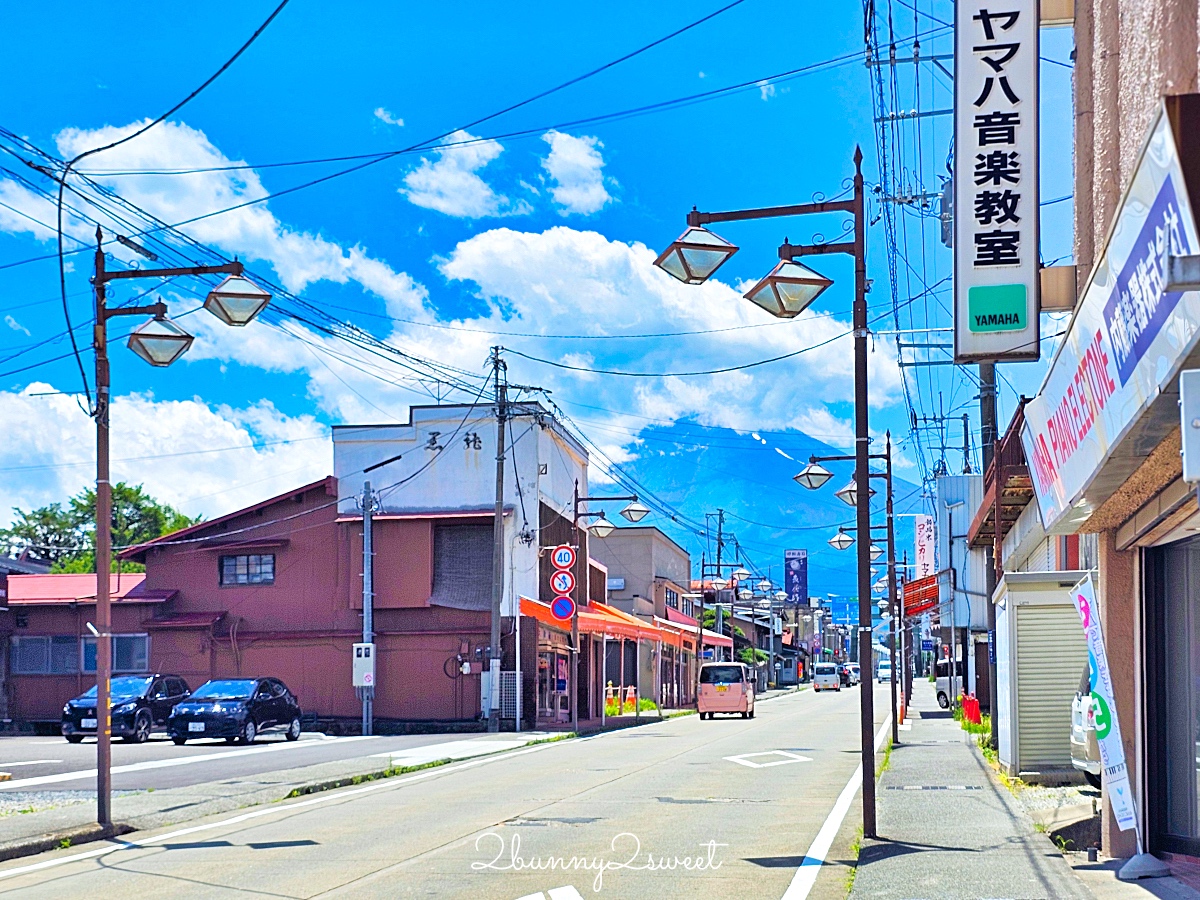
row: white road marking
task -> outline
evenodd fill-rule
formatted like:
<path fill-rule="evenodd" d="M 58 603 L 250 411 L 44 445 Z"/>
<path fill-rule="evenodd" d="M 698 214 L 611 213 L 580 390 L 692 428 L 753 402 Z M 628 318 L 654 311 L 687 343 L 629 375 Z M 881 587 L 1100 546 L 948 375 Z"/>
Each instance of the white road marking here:
<path fill-rule="evenodd" d="M 743 754 L 724 758 L 729 761 L 752 768 L 763 768 L 812 761 L 811 758 L 781 750 L 768 751 Z M 757 762 L 751 761 L 751 757 L 763 757 L 765 756 L 780 756 L 785 758 L 767 762 Z"/>
<path fill-rule="evenodd" d="M 395 765 L 416 765 L 443 759 L 463 759 L 499 751 L 513 749 L 527 745 L 531 741 L 523 739 L 507 739 L 490 740 L 479 739 L 446 742 L 382 753 L 370 754 L 375 758 L 387 758 Z"/>
<path fill-rule="evenodd" d="M 813 841 L 783 896 L 783 900 L 806 900 L 810 893 L 835 837 L 862 783 L 863 772 L 861 762 L 838 797 L 833 807 Z M 878 751 L 890 729 L 891 715 L 887 715 L 875 737 L 874 747 Z"/>
<path fill-rule="evenodd" d="M 179 757 L 147 761 L 111 767 L 112 774 L 117 774 L 188 765 L 241 756 L 252 752 L 251 759 L 261 754 L 279 752 L 308 746 L 305 742 L 283 742 L 266 746 L 259 750 L 240 749 L 187 757 Z M 0 782 L 0 791 L 5 791 L 47 784 L 53 784 L 95 778 L 97 773 L 95 768 L 81 770 Z M 333 739 L 341 743 L 366 740 L 376 740 L 376 736 L 351 736 Z"/>
<path fill-rule="evenodd" d="M 582 900 L 581 894 L 571 885 L 561 887 L 548 890 L 549 900 Z"/>
<path fill-rule="evenodd" d="M 96 858 L 123 850 L 146 849 L 181 837 L 234 825 L 279 813 L 284 818 L 311 807 L 400 786 L 444 774 L 544 750 L 553 744 L 541 744 L 494 757 L 486 757 L 462 762 L 457 764 L 423 770 L 413 774 L 375 782 L 362 787 L 326 792 L 311 798 L 283 804 L 273 804 L 249 812 L 201 825 L 193 826 L 134 841 L 111 841 L 108 846 L 0 871 L 0 880 L 53 868 L 75 862 Z"/>
<path fill-rule="evenodd" d="M 60 763 L 63 760 L 49 759 L 40 759 L 42 760 L 18 761 L 6 761 L 0 762 L 0 766 L 9 767 L 13 767 Z"/>

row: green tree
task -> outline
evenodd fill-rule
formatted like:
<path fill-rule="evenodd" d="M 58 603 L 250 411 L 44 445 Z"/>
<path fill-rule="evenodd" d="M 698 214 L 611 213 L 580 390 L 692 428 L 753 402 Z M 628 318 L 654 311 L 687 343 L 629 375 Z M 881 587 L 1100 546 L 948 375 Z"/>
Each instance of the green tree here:
<path fill-rule="evenodd" d="M 707 608 L 703 611 L 702 624 L 705 629 L 711 630 L 715 630 L 716 624 L 716 610 L 713 608 Z M 734 630 L 737 636 L 745 638 L 744 630 L 739 626 L 734 625 Z M 722 623 L 722 634 L 728 630 L 728 618 L 723 616 Z"/>
<path fill-rule="evenodd" d="M 94 489 L 88 488 L 71 498 L 66 509 L 59 504 L 53 504 L 27 513 L 17 508 L 14 526 L 0 531 L 0 543 L 11 553 L 29 547 L 38 555 L 51 563 L 53 572 L 92 572 L 95 568 Z M 120 482 L 113 486 L 112 544 L 115 550 L 147 541 L 178 530 L 200 521 L 154 499 L 140 486 Z M 122 563 L 122 570 L 135 571 L 143 569 L 139 564 Z M 111 568 L 116 569 L 115 552 Z"/>

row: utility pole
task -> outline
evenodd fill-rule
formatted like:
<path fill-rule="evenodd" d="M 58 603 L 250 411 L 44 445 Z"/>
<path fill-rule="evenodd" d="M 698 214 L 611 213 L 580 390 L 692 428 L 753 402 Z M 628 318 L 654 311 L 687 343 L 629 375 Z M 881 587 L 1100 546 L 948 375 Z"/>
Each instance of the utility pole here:
<path fill-rule="evenodd" d="M 970 450 L 969 429 L 969 414 L 965 413 L 962 415 L 963 433 L 963 474 L 972 474 L 972 469 L 969 454 Z"/>
<path fill-rule="evenodd" d="M 373 524 L 374 498 L 369 480 L 364 482 L 361 504 L 363 515 L 363 596 L 362 643 L 367 644 L 374 644 L 373 619 Z M 362 735 L 373 735 L 373 698 L 375 690 L 374 684 L 358 688 L 362 703 Z M 378 668 L 376 659 L 376 673 Z"/>
<path fill-rule="evenodd" d="M 887 569 L 889 606 L 890 610 L 890 687 L 892 743 L 899 744 L 899 719 L 897 699 L 898 627 L 897 611 L 896 570 L 891 442 L 889 430 L 886 434 L 886 524 L 888 564 Z"/>
<path fill-rule="evenodd" d="M 497 423 L 496 485 L 495 492 L 493 564 L 488 682 L 488 733 L 499 732 L 500 716 L 500 667 L 501 613 L 504 588 L 505 547 L 503 514 L 504 500 L 505 432 L 508 409 L 505 374 L 506 366 L 500 355 L 501 347 L 493 346 L 491 359 L 493 371 L 496 419 Z"/>
<path fill-rule="evenodd" d="M 721 579 L 722 567 L 723 533 L 724 513 L 723 509 L 718 508 L 718 528 L 716 550 L 716 566 L 717 578 Z M 723 634 L 723 612 L 720 600 L 720 590 L 716 590 L 716 608 L 715 621 L 717 634 Z M 730 660 L 735 659 L 735 652 L 734 630 L 732 622 L 732 603 L 730 609 L 730 635 L 731 641 Z"/>
<path fill-rule="evenodd" d="M 994 547 L 987 550 L 986 579 L 986 605 L 989 649 L 988 662 L 988 699 L 991 727 L 990 739 L 992 748 L 998 747 L 997 684 L 997 669 L 994 655 L 996 623 L 995 607 L 991 599 L 997 583 L 997 553 L 1001 526 L 1000 515 L 1001 508 L 1000 497 L 1002 486 L 999 480 L 999 465 L 995 465 L 993 476 L 996 493 L 995 521 L 994 526 L 996 539 Z M 979 363 L 980 389 L 981 441 L 984 475 L 997 461 L 994 452 L 998 442 L 998 427 L 996 403 L 995 363 Z"/>

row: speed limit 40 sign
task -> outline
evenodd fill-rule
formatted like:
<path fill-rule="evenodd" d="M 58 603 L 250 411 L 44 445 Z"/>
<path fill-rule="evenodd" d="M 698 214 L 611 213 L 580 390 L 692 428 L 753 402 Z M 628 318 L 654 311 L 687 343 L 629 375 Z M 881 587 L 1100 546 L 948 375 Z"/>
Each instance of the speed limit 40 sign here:
<path fill-rule="evenodd" d="M 576 552 L 570 545 L 560 545 L 553 548 L 551 552 L 551 560 L 555 569 L 565 570 L 573 567 L 576 560 Z"/>

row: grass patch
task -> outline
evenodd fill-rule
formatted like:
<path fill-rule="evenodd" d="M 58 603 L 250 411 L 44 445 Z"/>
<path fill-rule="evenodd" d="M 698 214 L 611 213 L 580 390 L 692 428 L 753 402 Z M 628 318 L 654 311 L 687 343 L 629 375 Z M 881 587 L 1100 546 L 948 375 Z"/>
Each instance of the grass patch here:
<path fill-rule="evenodd" d="M 674 710 L 663 715 L 664 720 L 671 719 L 683 716 L 693 715 L 697 714 L 695 709 L 684 709 L 682 710 Z"/>
<path fill-rule="evenodd" d="M 891 756 L 893 745 L 891 738 L 889 737 L 885 748 L 883 756 L 877 767 L 876 774 L 877 778 L 890 769 Z"/>
<path fill-rule="evenodd" d="M 855 832 L 855 836 L 849 847 L 849 852 L 852 864 L 846 879 L 845 890 L 847 898 L 852 892 L 857 872 L 857 866 L 862 847 L 863 836 L 864 834 L 863 827 L 859 826 Z"/>

